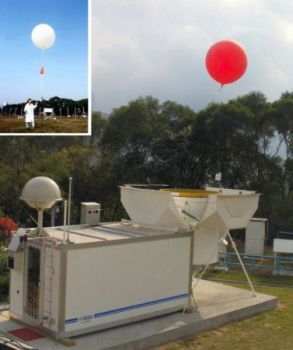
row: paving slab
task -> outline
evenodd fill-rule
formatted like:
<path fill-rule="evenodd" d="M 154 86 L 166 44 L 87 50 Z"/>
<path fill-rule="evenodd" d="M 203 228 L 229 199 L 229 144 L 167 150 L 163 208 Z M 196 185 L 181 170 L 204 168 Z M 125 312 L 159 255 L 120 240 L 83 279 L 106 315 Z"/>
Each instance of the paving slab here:
<path fill-rule="evenodd" d="M 110 329 L 83 335 L 72 338 L 75 344 L 69 347 L 73 350 L 139 350 L 150 349 L 157 346 L 221 326 L 228 323 L 250 317 L 260 313 L 274 309 L 277 305 L 277 298 L 275 297 L 258 293 L 254 297 L 250 291 L 229 286 L 216 282 L 201 280 L 194 288 L 194 295 L 197 305 L 197 309 L 194 313 L 185 314 L 179 312 Z M 40 350 L 65 349 L 69 348 L 50 338 L 44 338 L 24 343 Z M 23 324 L 10 320 L 8 314 L 4 312 L 0 312 L 0 331 L 5 334 L 9 331 L 14 329 L 23 327 Z"/>

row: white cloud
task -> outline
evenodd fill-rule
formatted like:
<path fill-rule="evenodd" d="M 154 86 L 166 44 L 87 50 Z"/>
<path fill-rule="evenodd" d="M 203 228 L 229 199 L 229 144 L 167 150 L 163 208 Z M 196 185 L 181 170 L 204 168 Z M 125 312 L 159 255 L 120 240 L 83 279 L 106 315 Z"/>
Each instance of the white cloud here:
<path fill-rule="evenodd" d="M 274 83 L 274 85 L 278 85 L 283 89 L 288 85 L 289 81 L 289 77 L 287 73 L 275 62 L 270 58 L 268 58 L 265 63 L 265 66 L 268 77 L 268 80 Z"/>
<path fill-rule="evenodd" d="M 225 8 L 230 8 L 239 10 L 244 9 L 244 10 L 258 8 L 263 8 L 264 4 L 265 6 L 265 1 L 263 0 L 220 0 L 219 2 L 220 6 L 227 7 Z"/>
<path fill-rule="evenodd" d="M 188 104 L 195 109 L 202 108 L 208 103 L 214 100 L 226 100 L 258 88 L 274 100 L 284 91 L 292 89 L 291 64 L 293 57 L 293 17 L 290 1 L 280 0 L 280 7 L 274 0 L 180 0 L 175 0 L 93 0 L 93 36 L 92 51 L 94 108 L 108 112 L 113 108 L 139 96 L 150 94 L 162 100 L 170 98 L 180 103 Z M 243 78 L 236 83 L 230 85 L 219 95 L 218 86 L 208 75 L 205 69 L 205 55 L 210 45 L 217 41 L 226 38 L 233 39 L 241 43 L 247 51 L 249 60 L 249 69 Z"/>
<path fill-rule="evenodd" d="M 287 43 L 292 44 L 293 42 L 293 21 L 289 21 L 284 19 L 281 19 L 277 21 L 277 22 L 280 32 L 280 38 Z"/>

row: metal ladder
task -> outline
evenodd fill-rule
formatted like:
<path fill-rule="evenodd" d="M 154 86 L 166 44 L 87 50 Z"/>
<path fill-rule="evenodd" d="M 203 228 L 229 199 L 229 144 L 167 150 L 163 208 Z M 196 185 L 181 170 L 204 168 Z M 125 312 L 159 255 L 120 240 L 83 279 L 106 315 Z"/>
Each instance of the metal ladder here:
<path fill-rule="evenodd" d="M 48 327 L 50 327 L 52 320 L 52 300 L 53 296 L 52 295 L 53 287 L 54 265 L 53 267 L 54 257 L 53 250 L 50 246 L 45 248 L 51 251 L 48 255 L 46 253 L 44 264 L 44 300 L 43 319 L 44 323 L 46 323 Z"/>

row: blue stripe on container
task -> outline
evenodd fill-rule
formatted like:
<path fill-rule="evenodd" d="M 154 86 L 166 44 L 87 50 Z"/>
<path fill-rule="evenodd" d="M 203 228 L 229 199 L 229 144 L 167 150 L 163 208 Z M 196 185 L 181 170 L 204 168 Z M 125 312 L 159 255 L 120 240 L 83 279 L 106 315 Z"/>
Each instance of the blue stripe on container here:
<path fill-rule="evenodd" d="M 73 319 L 69 319 L 64 322 L 67 324 L 75 323 L 79 320 L 76 318 L 71 318 Z"/>
<path fill-rule="evenodd" d="M 151 301 L 143 303 L 131 305 L 125 307 L 114 309 L 94 314 L 94 318 L 98 318 L 107 316 L 119 313 L 130 311 L 137 309 L 151 306 L 176 300 L 183 299 L 189 296 L 188 295 L 187 293 L 186 293 L 178 295 L 164 298 Z M 65 321 L 66 324 L 70 324 L 78 322 L 78 318 L 73 318 Z"/>
<path fill-rule="evenodd" d="M 149 302 L 138 304 L 136 304 L 125 307 L 115 309 L 94 314 L 94 317 L 97 318 L 106 316 L 114 314 L 119 313 L 125 312 L 140 308 L 156 305 L 162 303 L 180 299 L 185 298 L 189 295 L 185 293 L 180 295 L 169 297 L 161 299 L 155 300 Z"/>

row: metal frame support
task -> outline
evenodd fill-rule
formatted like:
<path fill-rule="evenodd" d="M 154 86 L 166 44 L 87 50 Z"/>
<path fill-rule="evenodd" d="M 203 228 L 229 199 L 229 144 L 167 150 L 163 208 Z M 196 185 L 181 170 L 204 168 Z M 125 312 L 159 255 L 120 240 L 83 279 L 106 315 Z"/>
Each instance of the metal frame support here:
<path fill-rule="evenodd" d="M 232 246 L 234 250 L 248 282 L 251 290 L 252 292 L 252 296 L 255 297 L 257 296 L 251 280 L 248 274 L 244 264 L 239 253 L 236 245 L 234 240 L 233 240 L 229 231 L 230 230 L 227 230 L 223 238 L 219 239 L 219 243 L 225 241 L 227 237 L 228 237 L 231 242 Z M 206 264 L 203 270 L 196 281 L 195 282 L 190 296 L 183 310 L 183 314 L 188 309 L 189 309 L 192 304 L 197 308 L 197 306 L 193 293 L 193 291 L 196 286 L 203 277 L 211 263 L 207 263 L 209 264 Z M 192 275 L 192 279 L 194 279 L 196 272 Z"/>
<path fill-rule="evenodd" d="M 236 245 L 234 240 L 233 240 L 229 231 L 227 231 L 225 236 L 228 236 L 231 242 L 233 248 L 235 252 L 241 266 L 248 282 L 250 286 L 250 288 L 252 292 L 252 296 L 255 297 L 256 297 L 256 293 L 250 278 L 248 274 L 244 264 L 239 253 Z"/>

